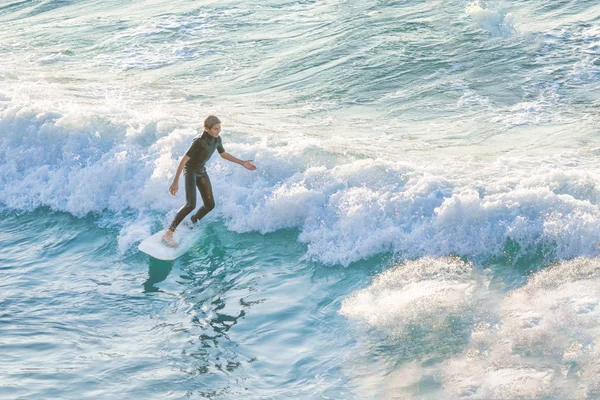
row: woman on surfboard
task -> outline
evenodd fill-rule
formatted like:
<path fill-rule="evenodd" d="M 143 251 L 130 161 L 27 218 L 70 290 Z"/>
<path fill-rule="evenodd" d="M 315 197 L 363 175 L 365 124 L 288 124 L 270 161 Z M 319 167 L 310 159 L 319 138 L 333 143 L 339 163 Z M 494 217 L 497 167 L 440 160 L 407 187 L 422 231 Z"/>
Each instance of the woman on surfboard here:
<path fill-rule="evenodd" d="M 250 160 L 243 161 L 227 153 L 223 147 L 220 135 L 221 129 L 221 122 L 218 117 L 211 115 L 204 120 L 204 130 L 202 135 L 194 139 L 190 147 L 180 162 L 172 184 L 168 191 L 174 196 L 178 190 L 178 183 L 181 172 L 184 171 L 185 180 L 186 204 L 180 208 L 169 228 L 163 236 L 164 242 L 171 247 L 177 247 L 177 243 L 173 239 L 173 234 L 176 228 L 187 215 L 196 208 L 196 186 L 199 191 L 203 201 L 203 206 L 190 218 L 193 225 L 202 218 L 215 207 L 211 183 L 206 171 L 205 164 L 210 158 L 216 149 L 224 159 L 241 165 L 249 170 L 257 170 Z"/>

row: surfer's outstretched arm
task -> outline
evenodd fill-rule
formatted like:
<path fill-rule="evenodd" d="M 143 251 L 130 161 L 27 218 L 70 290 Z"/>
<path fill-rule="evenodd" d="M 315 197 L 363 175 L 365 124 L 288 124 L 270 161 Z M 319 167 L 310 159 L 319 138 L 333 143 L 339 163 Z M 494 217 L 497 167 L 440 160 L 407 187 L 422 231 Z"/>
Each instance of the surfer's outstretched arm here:
<path fill-rule="evenodd" d="M 252 163 L 253 160 L 241 160 L 226 152 L 224 152 L 220 153 L 221 157 L 227 160 L 243 166 L 247 169 L 250 170 L 256 170 L 256 168 Z"/>
<path fill-rule="evenodd" d="M 177 193 L 178 189 L 178 183 L 180 175 L 186 164 L 190 158 L 190 157 L 186 155 L 185 154 L 180 162 L 172 184 L 169 189 L 169 191 L 173 196 Z"/>

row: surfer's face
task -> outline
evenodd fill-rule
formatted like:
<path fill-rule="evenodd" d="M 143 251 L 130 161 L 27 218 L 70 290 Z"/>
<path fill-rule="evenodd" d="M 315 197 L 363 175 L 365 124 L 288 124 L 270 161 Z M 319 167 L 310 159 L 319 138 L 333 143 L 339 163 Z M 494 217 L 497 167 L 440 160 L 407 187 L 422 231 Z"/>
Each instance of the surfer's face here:
<path fill-rule="evenodd" d="M 218 137 L 221 131 L 221 124 L 215 124 L 209 129 L 207 129 L 207 131 L 210 135 L 214 137 Z"/>

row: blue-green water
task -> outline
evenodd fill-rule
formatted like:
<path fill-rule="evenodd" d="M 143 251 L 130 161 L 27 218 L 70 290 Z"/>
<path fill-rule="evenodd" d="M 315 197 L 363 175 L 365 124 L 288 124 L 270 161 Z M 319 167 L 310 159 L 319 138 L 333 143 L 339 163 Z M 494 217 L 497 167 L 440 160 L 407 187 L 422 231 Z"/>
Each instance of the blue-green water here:
<path fill-rule="evenodd" d="M 0 2 L 0 387 L 1 398 L 410 399 L 600 399 L 600 260 L 600 114 L 600 5 L 595 1 L 267 1 L 9 1 Z M 225 150 L 240 158 L 255 160 L 255 173 L 216 157 L 208 164 L 217 206 L 201 224 L 201 239 L 191 251 L 173 263 L 159 262 L 137 251 L 137 243 L 170 223 L 184 196 L 167 194 L 178 163 L 208 113 L 222 118 Z"/>
<path fill-rule="evenodd" d="M 294 242 L 297 233 L 288 231 L 263 236 L 255 233 L 233 234 L 218 224 L 209 224 L 197 247 L 175 262 L 157 261 L 137 252 L 120 256 L 116 239 L 118 231 L 95 227 L 93 218 L 77 219 L 67 214 L 42 209 L 19 216 L 2 215 L 2 240 L 2 301 L 1 332 L 3 353 L 2 366 L 2 396 L 8 398 L 179 398 L 183 397 L 272 398 L 313 397 L 322 395 L 351 397 L 351 386 L 338 361 L 350 355 L 335 351 L 331 343 L 353 346 L 353 336 L 339 331 L 345 320 L 336 313 L 349 288 L 363 286 L 371 272 L 365 266 L 356 265 L 351 275 L 342 267 L 332 268 L 298 261 L 305 250 Z"/>

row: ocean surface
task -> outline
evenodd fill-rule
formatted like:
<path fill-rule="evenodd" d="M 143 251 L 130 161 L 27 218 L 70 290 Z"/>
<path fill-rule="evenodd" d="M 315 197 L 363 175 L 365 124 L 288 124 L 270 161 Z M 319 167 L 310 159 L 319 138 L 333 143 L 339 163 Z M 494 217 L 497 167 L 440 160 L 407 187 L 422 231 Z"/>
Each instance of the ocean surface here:
<path fill-rule="evenodd" d="M 247 1 L 175 0 L 0 0 L 0 399 L 600 399 L 600 3 L 596 0 L 483 1 L 285 0 Z M 254 173 L 214 155 L 208 166 L 217 206 L 200 224 L 198 245 L 174 262 L 157 261 L 136 250 L 141 240 L 167 226 L 184 200 L 183 190 L 174 197 L 167 192 L 179 161 L 209 113 L 221 117 L 225 150 L 239 158 L 255 160 Z"/>

